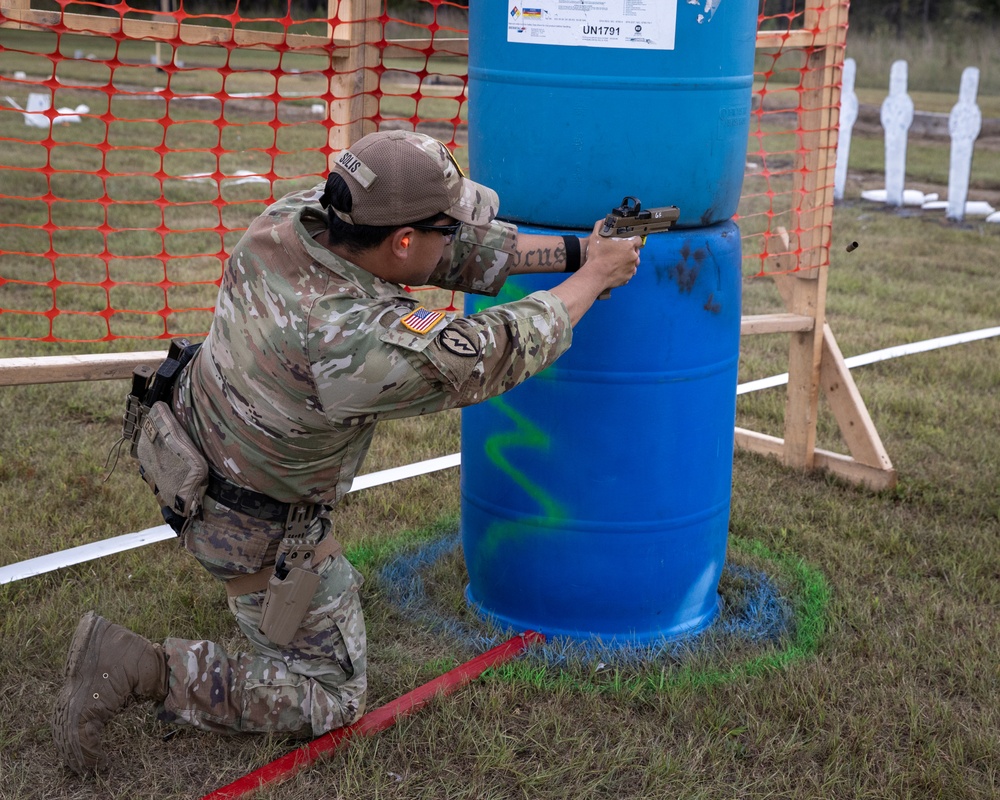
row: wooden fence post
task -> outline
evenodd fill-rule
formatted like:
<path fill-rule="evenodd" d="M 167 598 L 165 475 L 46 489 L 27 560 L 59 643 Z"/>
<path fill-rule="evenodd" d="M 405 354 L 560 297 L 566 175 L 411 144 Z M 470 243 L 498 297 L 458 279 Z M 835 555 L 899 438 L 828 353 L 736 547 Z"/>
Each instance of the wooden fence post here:
<path fill-rule="evenodd" d="M 346 42 L 347 57 L 342 64 L 335 64 L 331 79 L 334 101 L 330 109 L 331 118 L 337 125 L 330 130 L 331 161 L 327 169 L 332 169 L 334 156 L 361 137 L 376 130 L 374 119 L 378 111 L 378 100 L 375 94 L 379 79 L 376 69 L 380 63 L 381 51 L 378 45 L 382 38 L 381 0 L 330 0 L 329 18 L 338 20 L 333 34 L 335 40 L 343 38 Z"/>

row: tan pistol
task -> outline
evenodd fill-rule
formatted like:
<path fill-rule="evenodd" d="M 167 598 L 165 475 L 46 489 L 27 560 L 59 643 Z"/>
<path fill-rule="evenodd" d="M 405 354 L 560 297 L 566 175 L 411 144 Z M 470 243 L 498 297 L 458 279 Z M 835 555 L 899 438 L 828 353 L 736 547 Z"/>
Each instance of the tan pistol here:
<path fill-rule="evenodd" d="M 625 196 L 620 206 L 616 207 L 607 215 L 598 234 L 603 237 L 625 238 L 633 236 L 641 236 L 645 246 L 645 237 L 649 234 L 667 231 L 679 217 L 680 212 L 678 206 L 667 206 L 650 209 L 642 209 L 639 199 L 633 196 Z M 601 294 L 599 299 L 606 299 L 610 297 L 610 289 Z"/>

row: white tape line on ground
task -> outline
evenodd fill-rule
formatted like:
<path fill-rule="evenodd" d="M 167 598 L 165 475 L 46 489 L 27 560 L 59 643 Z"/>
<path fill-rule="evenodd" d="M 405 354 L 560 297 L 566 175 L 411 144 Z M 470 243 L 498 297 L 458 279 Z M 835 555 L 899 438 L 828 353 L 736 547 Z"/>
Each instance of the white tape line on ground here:
<path fill-rule="evenodd" d="M 139 532 L 111 538 L 9 565 L 0 568 L 0 585 L 12 582 L 174 537 L 174 532 L 168 526 L 164 525 Z M 844 359 L 849 368 L 993 337 L 1000 336 L 1000 326 L 878 350 Z M 356 477 L 352 483 L 351 492 L 458 466 L 460 462 L 460 453 L 449 455 Z M 737 387 L 738 395 L 786 384 L 789 376 L 785 374 L 742 384 Z"/>

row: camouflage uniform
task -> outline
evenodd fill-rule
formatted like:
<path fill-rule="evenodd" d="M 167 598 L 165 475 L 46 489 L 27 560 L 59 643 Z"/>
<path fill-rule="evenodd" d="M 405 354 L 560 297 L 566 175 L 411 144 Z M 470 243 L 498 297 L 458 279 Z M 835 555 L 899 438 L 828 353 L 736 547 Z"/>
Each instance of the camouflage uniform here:
<path fill-rule="evenodd" d="M 233 254 L 223 277 L 213 326 L 199 353 L 178 382 L 174 410 L 215 470 L 228 480 L 284 502 L 310 502 L 332 507 L 348 492 L 369 447 L 376 422 L 469 405 L 500 394 L 550 365 L 569 345 L 572 331 L 565 305 L 546 291 L 466 317 L 451 313 L 412 315 L 419 303 L 400 286 L 382 280 L 330 252 L 311 237 L 326 228 L 326 214 L 318 203 L 322 186 L 278 200 L 253 222 Z M 301 629 L 286 648 L 277 648 L 257 631 L 263 591 L 230 599 L 230 608 L 256 652 L 232 656 L 216 643 L 166 640 L 171 689 L 164 704 L 165 718 L 216 731 L 277 731 L 316 735 L 354 721 L 363 711 L 366 685 L 365 630 L 358 594 L 362 576 L 341 555 L 322 565 L 323 580 Z M 215 577 L 225 580 L 273 565 L 283 525 L 251 518 L 206 498 L 204 513 L 184 530 L 184 545 Z M 501 222 L 478 226 L 464 225 L 429 281 L 439 287 L 496 295 L 508 275 L 517 229 Z M 316 538 L 332 528 L 327 515 L 313 522 L 311 532 Z"/>

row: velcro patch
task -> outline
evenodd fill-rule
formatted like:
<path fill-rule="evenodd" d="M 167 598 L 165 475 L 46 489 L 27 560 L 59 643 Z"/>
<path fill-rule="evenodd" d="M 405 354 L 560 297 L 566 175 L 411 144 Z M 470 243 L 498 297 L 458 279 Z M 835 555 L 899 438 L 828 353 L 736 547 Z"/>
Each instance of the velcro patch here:
<path fill-rule="evenodd" d="M 434 328 L 447 315 L 442 311 L 430 311 L 421 306 L 415 309 L 405 316 L 401 318 L 400 322 L 403 326 L 417 334 L 423 334 Z"/>
<path fill-rule="evenodd" d="M 453 354 L 462 357 L 473 357 L 478 355 L 478 350 L 469 339 L 451 328 L 447 328 L 440 334 L 439 338 L 444 349 Z"/>
<path fill-rule="evenodd" d="M 337 164 L 343 168 L 363 186 L 367 190 L 376 182 L 377 176 L 373 171 L 352 153 L 348 150 L 344 150 L 337 160 Z"/>
<path fill-rule="evenodd" d="M 155 441 L 158 434 L 158 431 L 154 423 L 154 422 L 147 413 L 143 420 L 142 427 L 144 432 L 150 441 L 150 442 Z"/>

